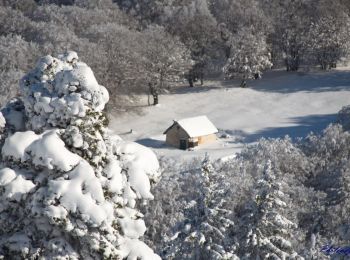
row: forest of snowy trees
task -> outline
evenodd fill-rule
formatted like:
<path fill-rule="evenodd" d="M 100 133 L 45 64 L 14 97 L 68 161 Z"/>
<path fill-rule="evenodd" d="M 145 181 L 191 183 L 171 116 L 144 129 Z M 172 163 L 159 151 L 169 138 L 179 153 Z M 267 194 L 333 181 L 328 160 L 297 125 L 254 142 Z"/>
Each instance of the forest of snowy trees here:
<path fill-rule="evenodd" d="M 111 94 L 110 107 L 123 106 L 119 96 L 126 96 L 130 99 L 136 94 L 148 94 L 154 97 L 153 103 L 157 105 L 159 93 L 164 89 L 182 81 L 193 87 L 195 81 L 202 83 L 205 78 L 218 76 L 223 72 L 226 78 L 239 78 L 243 80 L 261 77 L 264 70 L 283 66 L 289 71 L 298 70 L 301 65 L 318 66 L 324 70 L 332 68 L 347 55 L 350 32 L 350 1 L 342 0 L 183 0 L 152 1 L 146 0 L 0 0 L 0 92 L 6 94 L 1 96 L 0 105 L 9 97 L 15 96 L 18 79 L 32 66 L 38 57 L 49 54 L 55 55 L 68 50 L 73 50 L 92 67 L 99 82 L 108 88 Z"/>
<path fill-rule="evenodd" d="M 294 71 L 310 66 L 325 70 L 332 69 L 350 54 L 350 0 L 58 0 L 0 0 L 0 194 L 0 259 L 245 259 L 347 259 L 350 254 L 350 184 L 350 107 L 344 107 L 338 114 L 338 119 L 318 135 L 313 133 L 296 141 L 289 138 L 261 139 L 257 144 L 245 146 L 241 152 L 226 160 L 214 160 L 208 155 L 181 163 L 169 157 L 157 158 L 152 151 L 138 144 L 125 142 L 109 133 L 106 107 L 112 110 L 124 106 L 140 94 L 151 95 L 153 104 L 158 104 L 158 94 L 179 83 L 194 87 L 209 78 L 239 79 L 245 87 L 247 79 L 259 79 L 267 69 L 278 68 Z M 343 248 L 335 253 L 337 246 Z"/>
<path fill-rule="evenodd" d="M 348 259 L 350 243 L 350 224 L 348 216 L 349 209 L 350 139 L 349 126 L 350 108 L 346 107 L 340 111 L 337 123 L 330 125 L 319 135 L 312 134 L 296 143 L 287 137 L 280 139 L 262 139 L 255 145 L 246 147 L 236 157 L 224 162 L 220 160 L 212 161 L 207 157 L 202 160 L 198 159 L 179 166 L 178 162 L 163 158 L 160 163 L 163 169 L 162 180 L 153 191 L 155 199 L 144 208 L 146 225 L 150 228 L 146 234 L 146 243 L 152 246 L 163 259 L 328 259 L 327 255 L 331 255 L 335 259 Z M 338 247 L 347 248 L 347 252 L 334 252 Z M 327 251 L 326 245 L 334 249 Z"/>

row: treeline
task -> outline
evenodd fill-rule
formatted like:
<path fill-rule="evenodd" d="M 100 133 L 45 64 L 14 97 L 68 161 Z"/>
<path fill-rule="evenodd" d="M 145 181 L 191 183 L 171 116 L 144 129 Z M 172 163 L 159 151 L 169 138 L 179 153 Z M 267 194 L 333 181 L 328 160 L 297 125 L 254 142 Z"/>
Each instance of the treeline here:
<path fill-rule="evenodd" d="M 189 85 L 193 86 L 195 81 L 203 82 L 204 78 L 217 76 L 224 72 L 226 78 L 241 78 L 243 83 L 250 78 L 260 78 L 264 70 L 283 65 L 290 71 L 298 70 L 301 64 L 318 65 L 325 70 L 334 67 L 340 59 L 347 55 L 350 32 L 350 5 L 348 1 L 342 0 L 329 1 L 325 0 L 171 0 L 163 1 L 130 0 L 0 0 L 0 90 L 4 100 L 16 94 L 17 79 L 32 66 L 35 59 L 41 55 L 62 53 L 67 50 L 76 50 L 80 57 L 91 66 L 98 80 L 109 89 L 112 97 L 111 106 L 123 106 L 122 97 L 130 97 L 134 94 L 147 93 L 153 95 L 153 103 L 157 105 L 159 92 L 180 80 L 187 80 Z"/>

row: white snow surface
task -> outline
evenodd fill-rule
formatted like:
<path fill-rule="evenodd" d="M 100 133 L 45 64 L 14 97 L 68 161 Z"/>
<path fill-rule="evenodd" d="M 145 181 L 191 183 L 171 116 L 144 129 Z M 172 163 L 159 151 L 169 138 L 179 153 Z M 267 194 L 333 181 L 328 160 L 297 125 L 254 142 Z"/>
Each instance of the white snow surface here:
<path fill-rule="evenodd" d="M 119 222 L 124 234 L 128 237 L 130 238 L 134 238 L 136 239 L 143 235 L 146 230 L 146 227 L 144 221 L 141 219 L 136 219 L 134 220 L 126 218 L 123 218 L 119 220 Z"/>
<path fill-rule="evenodd" d="M 18 175 L 17 177 L 5 186 L 5 194 L 4 192 L 5 197 L 11 200 L 19 201 L 24 198 L 25 198 L 27 193 L 31 191 L 35 186 L 33 182 L 29 180 L 26 180 L 22 175 Z"/>
<path fill-rule="evenodd" d="M 91 223 L 92 226 L 100 226 L 103 221 L 110 222 L 113 220 L 113 204 L 105 201 L 101 184 L 94 173 L 94 169 L 85 161 L 81 161 L 72 171 L 68 173 L 68 179 L 51 180 L 48 187 L 53 194 L 52 200 L 57 199 L 60 201 L 60 205 L 56 206 L 52 205 L 49 209 L 48 214 L 51 218 L 66 217 L 65 215 L 58 215 L 55 213 L 60 213 L 65 210 L 67 210 L 73 213 L 79 213 L 84 217 L 84 221 Z"/>
<path fill-rule="evenodd" d="M 122 173 L 121 174 L 122 169 L 120 166 L 119 161 L 112 159 L 107 165 L 104 169 L 104 174 L 105 172 L 107 179 L 108 177 L 107 187 L 109 191 L 117 194 L 121 194 L 124 186 L 126 182 L 126 179 L 124 179 Z"/>
<path fill-rule="evenodd" d="M 11 136 L 5 139 L 5 142 L 3 147 L 2 148 L 2 156 L 5 157 L 12 157 L 15 159 L 23 161 L 25 160 L 25 149 L 35 141 L 40 138 L 40 136 L 35 134 L 33 131 L 27 131 L 25 132 L 17 132 Z"/>
<path fill-rule="evenodd" d="M 137 195 L 145 199 L 153 199 L 153 196 L 150 191 L 150 180 L 156 180 L 160 177 L 159 165 L 158 160 L 155 154 L 149 149 L 139 144 L 132 142 L 122 142 L 117 148 L 117 152 L 120 156 L 120 161 L 128 171 L 128 179 L 132 188 L 136 191 Z"/>
<path fill-rule="evenodd" d="M 79 156 L 71 152 L 66 148 L 64 143 L 57 134 L 57 130 L 49 130 L 40 135 L 40 138 L 36 140 L 25 149 L 27 155 L 25 159 L 31 158 L 33 164 L 39 166 L 44 166 L 50 169 L 56 168 L 62 171 L 68 171 L 78 164 L 81 159 Z"/>
<path fill-rule="evenodd" d="M 17 176 L 15 171 L 9 168 L 4 168 L 0 170 L 0 186 L 4 186 L 8 184 L 13 180 L 17 177 L 15 176 Z"/>
<path fill-rule="evenodd" d="M 215 133 L 219 132 L 218 131 L 216 127 L 213 124 L 207 117 L 208 116 L 199 116 L 197 117 L 187 118 L 176 121 L 186 132 L 189 136 L 190 137 L 195 137 L 207 135 Z"/>
<path fill-rule="evenodd" d="M 13 170 L 9 168 L 4 168 L 0 170 L 0 187 L 3 186 L 5 191 L 3 196 L 11 201 L 20 201 L 24 198 L 25 198 L 27 193 L 31 191 L 35 186 L 35 185 L 32 181 L 28 180 L 25 179 L 20 173 Z"/>
<path fill-rule="evenodd" d="M 152 260 L 161 260 L 161 258 L 157 255 L 144 243 L 136 239 L 124 238 L 123 238 L 119 240 L 122 249 L 123 247 L 122 253 L 122 257 L 128 260 L 135 260 L 139 259 Z"/>
<path fill-rule="evenodd" d="M 32 163 L 37 166 L 44 166 L 50 169 L 57 168 L 63 171 L 70 171 L 81 159 L 79 156 L 71 152 L 66 148 L 64 142 L 59 137 L 56 130 L 49 130 L 40 135 L 35 134 L 33 131 L 17 132 L 11 136 L 5 139 L 5 143 L 2 149 L 2 156 L 7 157 L 12 157 L 17 160 L 26 161 L 31 160 Z"/>
<path fill-rule="evenodd" d="M 174 158 L 179 161 L 199 156 L 209 153 L 212 159 L 230 156 L 240 151 L 245 144 L 255 143 L 261 137 L 270 138 L 283 137 L 288 134 L 291 138 L 304 137 L 311 131 L 318 133 L 324 129 L 328 124 L 336 121 L 337 113 L 343 106 L 350 105 L 350 68 L 345 67 L 327 72 L 288 72 L 277 70 L 267 72 L 262 79 L 248 81 L 248 88 L 239 88 L 239 81 L 207 81 L 204 86 L 196 86 L 192 88 L 183 88 L 176 91 L 172 94 L 164 94 L 159 97 L 161 107 L 145 107 L 136 113 L 132 110 L 128 111 L 122 116 L 111 118 L 111 128 L 125 140 L 135 141 L 153 149 L 158 156 L 166 156 Z M 162 133 L 167 129 L 174 118 L 181 118 L 194 117 L 206 114 L 219 130 L 217 142 L 200 146 L 192 151 L 181 151 L 165 144 L 165 137 Z M 147 98 L 140 97 L 140 101 L 136 106 L 147 105 Z"/>

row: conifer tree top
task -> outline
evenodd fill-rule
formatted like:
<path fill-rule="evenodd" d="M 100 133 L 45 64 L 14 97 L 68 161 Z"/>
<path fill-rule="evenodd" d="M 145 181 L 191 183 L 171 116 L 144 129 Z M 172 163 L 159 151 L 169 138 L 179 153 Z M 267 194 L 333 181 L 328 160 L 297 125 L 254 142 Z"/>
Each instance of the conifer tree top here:
<path fill-rule="evenodd" d="M 23 78 L 20 84 L 21 98 L 24 104 L 26 115 L 28 118 L 30 127 L 34 130 L 39 130 L 46 126 L 53 126 L 66 127 L 73 118 L 84 118 L 89 111 L 96 112 L 101 112 L 104 108 L 109 99 L 109 94 L 105 87 L 99 85 L 91 69 L 85 63 L 80 62 L 76 52 L 68 52 L 55 58 L 49 55 L 42 58 L 37 62 L 36 67 Z"/>

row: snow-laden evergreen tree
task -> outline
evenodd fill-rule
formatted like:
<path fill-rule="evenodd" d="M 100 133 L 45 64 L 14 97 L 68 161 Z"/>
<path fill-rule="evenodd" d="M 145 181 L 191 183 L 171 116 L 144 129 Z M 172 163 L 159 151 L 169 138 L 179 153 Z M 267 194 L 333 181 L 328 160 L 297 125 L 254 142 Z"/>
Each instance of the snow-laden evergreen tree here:
<path fill-rule="evenodd" d="M 254 188 L 254 200 L 247 204 L 247 212 L 242 218 L 242 230 L 244 230 L 245 238 L 241 240 L 241 244 L 240 248 L 242 259 L 298 259 L 298 255 L 295 251 L 292 244 L 293 236 L 293 229 L 297 229 L 297 224 L 290 220 L 286 213 L 286 209 L 290 200 L 284 192 L 285 186 L 282 182 L 278 181 L 276 174 L 278 174 L 270 160 L 268 160 L 265 166 L 263 174 Z"/>
<path fill-rule="evenodd" d="M 223 176 L 216 172 L 210 160 L 207 154 L 202 163 L 202 167 L 197 173 L 197 178 L 199 178 L 199 184 L 196 188 L 200 191 L 200 196 L 194 200 L 187 202 L 184 214 L 186 219 L 179 225 L 181 229 L 177 231 L 173 238 L 170 239 L 165 258 L 170 259 L 238 259 L 234 252 L 236 247 L 233 237 L 233 228 L 234 224 L 232 220 L 233 211 L 225 206 L 230 196 L 230 188 L 227 182 L 225 183 Z"/>
<path fill-rule="evenodd" d="M 340 59 L 346 55 L 349 49 L 350 33 L 350 19 L 347 14 L 337 12 L 335 17 L 329 15 L 321 17 L 318 20 L 311 24 L 310 31 L 310 42 L 311 52 L 315 58 L 317 62 L 321 67 L 321 69 L 325 70 L 333 68 Z"/>
<path fill-rule="evenodd" d="M 179 36 L 181 40 L 191 52 L 191 56 L 194 62 L 193 66 L 188 74 L 188 79 L 190 87 L 193 87 L 196 80 L 200 80 L 202 86 L 203 85 L 205 70 L 208 67 L 211 60 L 215 59 L 218 49 L 217 42 L 218 44 L 218 38 L 217 25 L 215 19 L 211 14 L 206 0 L 195 0 L 185 5 L 184 3 L 180 6 L 174 6 L 168 10 L 167 24 L 168 30 L 172 33 Z"/>
<path fill-rule="evenodd" d="M 281 55 L 284 61 L 287 71 L 297 71 L 304 57 L 307 46 L 308 34 L 308 30 L 310 23 L 310 18 L 313 11 L 314 13 L 314 8 L 311 3 L 313 1 L 295 0 L 278 0 L 272 1 L 265 1 L 268 2 L 268 7 L 273 14 L 274 24 L 274 31 L 271 36 L 271 40 L 275 48 L 274 48 L 277 53 L 274 54 L 277 56 Z"/>
<path fill-rule="evenodd" d="M 107 90 L 97 82 L 92 71 L 85 63 L 80 62 L 76 52 L 69 52 L 58 57 L 46 56 L 40 59 L 34 69 L 21 80 L 19 98 L 8 103 L 0 115 L 1 156 L 0 169 L 0 258 L 11 259 L 124 259 L 159 259 L 148 246 L 139 240 L 146 229 L 141 213 L 135 208 L 136 200 L 154 198 L 150 191 L 150 180 L 155 181 L 159 175 L 157 158 L 150 150 L 137 144 L 124 142 L 118 137 L 109 135 L 107 125 L 108 121 L 103 111 L 109 97 Z"/>
<path fill-rule="evenodd" d="M 151 94 L 153 98 L 153 105 L 158 105 L 160 91 L 164 89 L 171 82 L 177 82 L 185 78 L 185 74 L 189 69 L 193 63 L 191 59 L 190 52 L 182 42 L 176 37 L 172 37 L 161 26 L 149 26 L 143 33 L 143 37 L 142 42 L 145 44 L 141 46 L 140 55 L 143 57 L 142 62 L 146 76 L 145 80 L 147 81 L 149 89 L 149 94 Z"/>
<path fill-rule="evenodd" d="M 227 78 L 233 78 L 238 77 L 242 79 L 241 87 L 246 87 L 246 80 L 249 79 L 260 78 L 264 70 L 270 69 L 272 67 L 271 58 L 266 41 L 266 37 L 263 35 L 252 34 L 254 33 L 250 30 L 242 29 L 236 34 L 232 36 L 231 41 L 231 55 L 223 69 L 224 72 Z"/>

